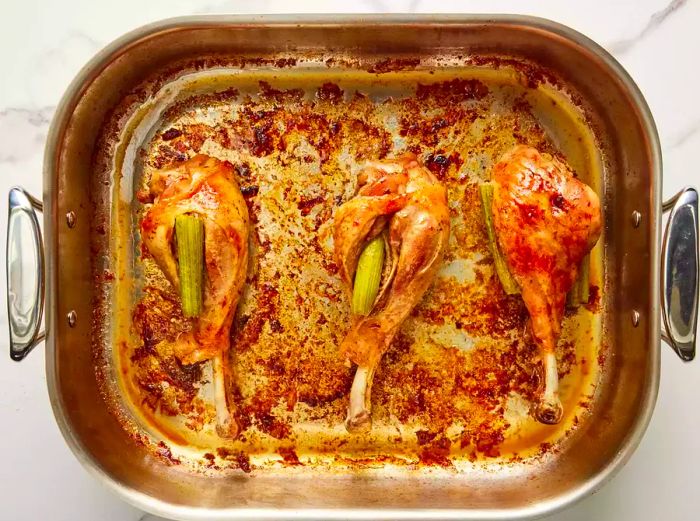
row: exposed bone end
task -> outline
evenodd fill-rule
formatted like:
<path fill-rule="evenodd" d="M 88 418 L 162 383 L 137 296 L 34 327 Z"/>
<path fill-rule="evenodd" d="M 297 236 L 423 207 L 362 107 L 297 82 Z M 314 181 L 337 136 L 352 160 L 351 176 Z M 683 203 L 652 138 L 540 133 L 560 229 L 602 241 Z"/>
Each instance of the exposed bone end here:
<path fill-rule="evenodd" d="M 236 438 L 241 430 L 232 413 L 234 409 L 233 405 L 229 403 L 226 378 L 222 357 L 218 356 L 212 359 L 214 394 L 216 417 L 216 431 L 219 436 L 225 438 Z"/>
<path fill-rule="evenodd" d="M 557 396 L 553 401 L 541 401 L 537 406 L 535 413 L 536 419 L 543 424 L 554 425 L 559 423 L 563 414 L 563 409 L 560 401 Z"/>
<path fill-rule="evenodd" d="M 219 419 L 217 414 L 216 432 L 219 436 L 223 438 L 234 439 L 238 436 L 240 429 L 238 423 L 230 416 L 225 419 Z"/>
<path fill-rule="evenodd" d="M 370 412 L 366 410 L 363 410 L 351 416 L 349 412 L 345 422 L 345 427 L 349 433 L 357 434 L 370 431 L 371 429 L 372 421 Z"/>
<path fill-rule="evenodd" d="M 551 425 L 559 423 L 563 414 L 563 408 L 558 393 L 558 376 L 556 356 L 553 352 L 547 352 L 544 356 L 545 384 L 544 390 L 535 411 L 535 416 L 538 421 L 542 423 Z"/>
<path fill-rule="evenodd" d="M 374 370 L 363 366 L 358 366 L 353 382 L 350 394 L 350 400 L 345 425 L 348 432 L 353 433 L 357 433 L 368 432 L 371 428 L 372 423 L 371 414 L 371 402 L 370 398 L 371 386 Z"/>

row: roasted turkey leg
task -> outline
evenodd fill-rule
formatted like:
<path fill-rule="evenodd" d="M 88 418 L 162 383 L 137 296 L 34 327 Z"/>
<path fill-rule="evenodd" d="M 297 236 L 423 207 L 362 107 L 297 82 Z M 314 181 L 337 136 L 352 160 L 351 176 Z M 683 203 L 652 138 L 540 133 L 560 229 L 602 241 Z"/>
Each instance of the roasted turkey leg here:
<path fill-rule="evenodd" d="M 360 175 L 358 195 L 340 207 L 334 220 L 334 242 L 335 254 L 348 295 L 352 293 L 355 272 L 360 254 L 367 242 L 381 233 L 388 234 L 389 258 L 381 289 L 369 316 L 354 316 L 351 328 L 340 347 L 341 354 L 357 365 L 345 427 L 351 432 L 367 430 L 371 427 L 371 387 L 376 367 L 403 322 L 428 288 L 438 268 L 446 247 L 449 235 L 449 213 L 445 189 L 429 171 L 418 164 L 414 156 L 407 155 L 395 160 L 370 163 Z"/>
<path fill-rule="evenodd" d="M 214 377 L 215 401 L 218 433 L 226 437 L 236 437 L 238 430 L 234 417 L 235 405 L 230 397 L 231 371 L 229 358 L 230 330 L 237 303 L 241 295 L 247 271 L 249 220 L 247 208 L 236 181 L 230 164 L 202 155 L 198 155 L 183 163 L 154 173 L 150 183 L 150 194 L 155 200 L 140 224 L 143 243 L 175 289 L 179 289 L 178 269 L 173 246 L 175 217 L 184 214 L 196 215 L 204 221 L 204 260 L 205 270 L 202 313 L 192 321 L 192 328 L 178 337 L 171 347 L 174 354 L 185 364 L 211 360 Z"/>
<path fill-rule="evenodd" d="M 522 297 L 530 314 L 532 334 L 541 351 L 544 370 L 544 388 L 535 412 L 536 417 L 541 423 L 554 424 L 561 420 L 562 407 L 558 394 L 558 378 L 555 349 L 559 338 L 567 293 L 574 283 L 582 259 L 593 247 L 601 234 L 601 214 L 599 198 L 592 189 L 575 177 L 567 165 L 527 146 L 518 146 L 504 154 L 493 170 L 494 194 L 492 209 L 498 243 L 513 276 L 521 289 Z"/>

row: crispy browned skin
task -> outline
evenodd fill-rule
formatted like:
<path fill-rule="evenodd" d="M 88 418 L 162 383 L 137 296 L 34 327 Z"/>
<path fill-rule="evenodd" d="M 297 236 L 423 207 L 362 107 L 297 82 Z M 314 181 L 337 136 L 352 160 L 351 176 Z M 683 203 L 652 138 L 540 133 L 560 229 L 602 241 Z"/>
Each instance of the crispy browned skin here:
<path fill-rule="evenodd" d="M 249 221 L 247 207 L 235 180 L 232 165 L 203 155 L 198 155 L 178 166 L 154 172 L 150 184 L 150 193 L 155 199 L 153 206 L 147 211 L 141 223 L 141 231 L 143 243 L 174 287 L 179 288 L 177 264 L 172 245 L 175 219 L 178 215 L 193 214 L 203 219 L 205 232 L 205 275 L 202 314 L 192 321 L 192 328 L 178 337 L 172 345 L 173 352 L 185 365 L 212 359 L 215 378 L 218 426 L 221 434 L 235 435 L 235 429 L 229 411 L 233 406 L 227 396 L 229 373 L 228 353 L 230 346 L 230 331 L 235 310 L 242 291 L 247 269 Z"/>
<path fill-rule="evenodd" d="M 598 240 L 601 230 L 601 214 L 599 198 L 590 187 L 576 179 L 567 165 L 530 147 L 517 146 L 503 155 L 494 168 L 493 179 L 495 186 L 493 204 L 494 224 L 500 247 L 506 258 L 511 271 L 522 290 L 522 297 L 530 314 L 533 337 L 542 350 L 545 369 L 545 389 L 536 413 L 537 418 L 544 423 L 557 423 L 560 419 L 562 411 L 557 392 L 556 361 L 554 351 L 560 334 L 566 296 L 575 281 L 580 263 Z"/>
<path fill-rule="evenodd" d="M 409 154 L 394 160 L 369 163 L 358 178 L 360 187 L 357 196 L 340 207 L 334 220 L 334 249 L 341 276 L 348 293 L 352 293 L 353 282 L 359 256 L 365 243 L 388 228 L 389 263 L 379 295 L 369 316 L 355 316 L 350 330 L 340 347 L 341 353 L 358 366 L 352 388 L 346 426 L 351 431 L 368 429 L 371 424 L 371 384 L 376 367 L 401 325 L 428 288 L 441 262 L 449 238 L 449 214 L 446 191 L 433 174 L 419 164 L 413 155 Z"/>

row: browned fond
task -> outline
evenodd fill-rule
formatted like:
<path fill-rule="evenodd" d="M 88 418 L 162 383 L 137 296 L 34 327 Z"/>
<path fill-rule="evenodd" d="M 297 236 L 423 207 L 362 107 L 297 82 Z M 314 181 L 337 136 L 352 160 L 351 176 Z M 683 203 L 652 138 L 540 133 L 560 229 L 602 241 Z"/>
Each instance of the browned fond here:
<path fill-rule="evenodd" d="M 155 439 L 166 438 L 169 444 L 194 446 L 203 466 L 240 465 L 241 457 L 276 453 L 291 466 L 327 456 L 375 462 L 387 457 L 410 463 L 449 465 L 455 461 L 497 458 L 516 460 L 546 451 L 580 420 L 597 368 L 597 307 L 568 314 L 557 351 L 566 419 L 558 428 L 538 424 L 526 413 L 540 386 L 538 351 L 522 338 L 527 314 L 521 299 L 504 295 L 492 268 L 477 184 L 489 178 L 491 167 L 503 152 L 519 142 L 566 159 L 595 188 L 599 173 L 590 167 L 597 161 L 583 139 L 587 131 L 572 109 L 558 106 L 563 100 L 536 86 L 471 72 L 453 78 L 421 72 L 397 74 L 394 80 L 365 73 L 365 79 L 339 75 L 331 82 L 321 76 L 275 83 L 274 76 L 247 80 L 217 93 L 189 96 L 170 106 L 137 161 L 142 172 L 136 187 L 142 187 L 153 170 L 202 152 L 233 163 L 253 224 L 250 265 L 244 294 L 233 325 L 232 356 L 243 434 L 236 442 L 225 442 L 212 434 L 213 406 L 206 396 L 207 365 L 183 366 L 168 352 L 158 352 L 157 343 L 185 329 L 176 294 L 147 254 L 137 255 L 134 269 L 121 274 L 117 281 L 127 289 L 133 324 L 121 340 L 118 356 L 125 393 Z M 356 175 L 364 161 L 392 156 L 411 150 L 448 187 L 452 232 L 444 264 L 430 290 L 408 319 L 378 368 L 373 388 L 374 430 L 368 435 L 350 436 L 342 427 L 353 372 L 337 352 L 349 323 L 349 307 L 332 259 L 330 228 L 335 209 L 353 195 Z M 146 203 L 118 206 L 118 212 L 135 212 L 130 230 L 136 230 Z M 593 264 L 592 284 L 600 285 L 600 275 Z"/>

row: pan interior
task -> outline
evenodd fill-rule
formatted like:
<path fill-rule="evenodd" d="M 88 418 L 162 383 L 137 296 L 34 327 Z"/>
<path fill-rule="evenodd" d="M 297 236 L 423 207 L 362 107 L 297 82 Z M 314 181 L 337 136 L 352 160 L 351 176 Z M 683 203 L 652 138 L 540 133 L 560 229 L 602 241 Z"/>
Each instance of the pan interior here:
<path fill-rule="evenodd" d="M 602 238 L 591 255 L 591 304 L 566 313 L 557 352 L 565 417 L 557 427 L 536 423 L 529 411 L 540 385 L 538 351 L 522 339 L 528 315 L 520 298 L 505 296 L 497 280 L 489 253 L 478 189 L 501 154 L 517 143 L 527 144 L 567 161 L 577 175 L 602 195 L 605 159 L 584 116 L 565 89 L 544 81 L 533 84 L 516 69 L 472 66 L 402 70 L 378 73 L 309 63 L 286 70 L 218 68 L 181 73 L 164 84 L 121 121 L 109 154 L 112 171 L 111 204 L 110 308 L 106 312 L 106 389 L 124 426 L 162 457 L 201 471 L 276 467 L 353 466 L 483 468 L 509 463 L 511 468 L 560 450 L 586 423 L 601 377 L 602 249 Z M 434 284 L 404 325 L 380 364 L 373 385 L 373 429 L 368 435 L 349 435 L 343 425 L 353 370 L 340 357 L 337 349 L 349 323 L 349 306 L 334 265 L 330 230 L 335 209 L 354 194 L 357 174 L 365 162 L 407 152 L 414 154 L 448 186 L 452 229 L 448 253 Z M 233 164 L 253 221 L 249 274 L 233 325 L 231 355 L 244 433 L 234 442 L 215 435 L 210 365 L 183 366 L 158 348 L 160 341 L 174 337 L 186 327 L 176 295 L 152 260 L 140 250 L 139 223 L 146 207 L 138 198 L 154 170 L 202 152 Z"/>

